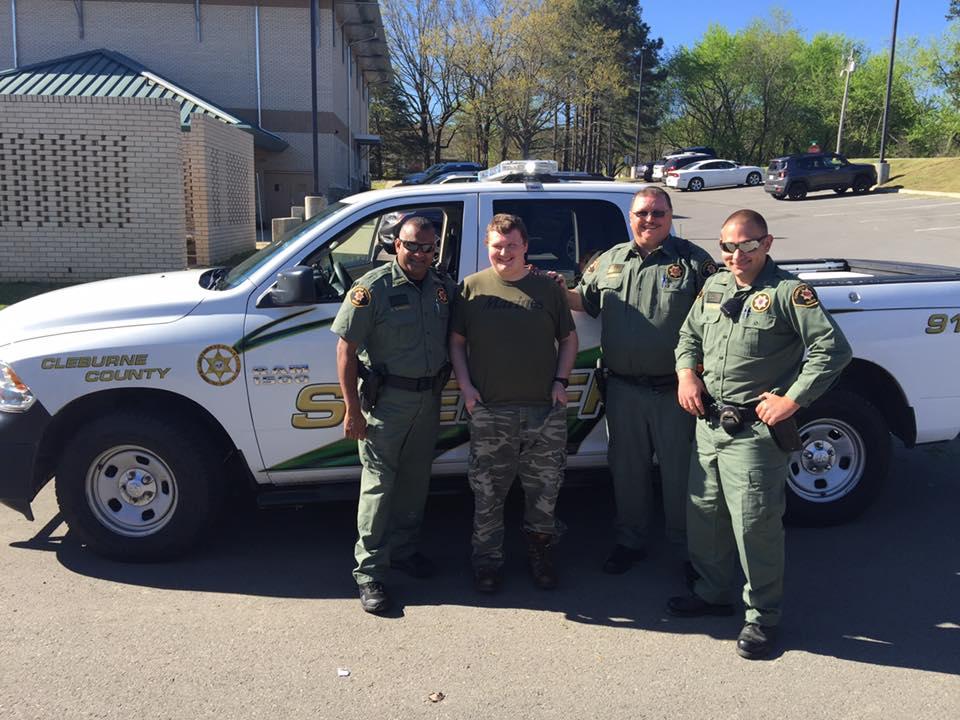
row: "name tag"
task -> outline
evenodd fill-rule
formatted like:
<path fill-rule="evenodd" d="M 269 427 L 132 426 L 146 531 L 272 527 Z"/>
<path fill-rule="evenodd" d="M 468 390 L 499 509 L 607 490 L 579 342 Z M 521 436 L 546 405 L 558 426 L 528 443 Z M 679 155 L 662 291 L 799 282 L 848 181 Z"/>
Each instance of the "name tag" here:
<path fill-rule="evenodd" d="M 705 294 L 705 303 L 718 304 L 722 302 L 723 295 L 722 292 L 710 291 Z"/>
<path fill-rule="evenodd" d="M 623 264 L 612 264 L 607 268 L 606 275 L 618 275 L 622 273 Z"/>
<path fill-rule="evenodd" d="M 389 296 L 389 302 L 392 310 L 397 310 L 409 308 L 410 304 L 409 298 L 404 293 L 399 295 L 393 295 Z"/>

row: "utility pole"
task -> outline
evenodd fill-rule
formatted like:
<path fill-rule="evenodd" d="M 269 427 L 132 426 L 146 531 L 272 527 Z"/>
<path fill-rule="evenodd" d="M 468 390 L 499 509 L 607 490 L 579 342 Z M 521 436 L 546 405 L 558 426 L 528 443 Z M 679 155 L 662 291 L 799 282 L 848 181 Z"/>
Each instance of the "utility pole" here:
<path fill-rule="evenodd" d="M 318 135 L 318 109 L 317 86 L 317 56 L 318 34 L 317 22 L 318 18 L 317 5 L 317 0 L 310 0 L 311 46 L 310 50 L 311 72 L 312 129 L 313 184 L 312 194 L 315 196 L 319 195 L 319 158 Z"/>
<path fill-rule="evenodd" d="M 635 142 L 633 164 L 635 168 L 639 166 L 640 117 L 643 80 L 642 73 L 643 75 L 644 56 L 641 48 L 640 65 L 640 70 L 638 82 L 638 96 L 636 120 L 636 125 Z M 633 172 L 635 177 L 636 171 Z"/>
<path fill-rule="evenodd" d="M 882 166 L 885 162 L 885 150 L 890 100 L 892 89 L 892 85 L 897 27 L 899 8 L 899 0 L 895 0 L 895 7 L 890 52 L 890 57 L 887 78 L 885 105 L 883 116 L 881 136 L 879 161 Z"/>
<path fill-rule="evenodd" d="M 841 154 L 841 147 L 846 105 L 848 96 L 850 77 L 855 68 L 855 62 L 852 49 L 844 67 L 841 71 L 841 75 L 846 74 L 843 97 L 840 111 L 839 124 L 836 146 L 836 153 Z"/>

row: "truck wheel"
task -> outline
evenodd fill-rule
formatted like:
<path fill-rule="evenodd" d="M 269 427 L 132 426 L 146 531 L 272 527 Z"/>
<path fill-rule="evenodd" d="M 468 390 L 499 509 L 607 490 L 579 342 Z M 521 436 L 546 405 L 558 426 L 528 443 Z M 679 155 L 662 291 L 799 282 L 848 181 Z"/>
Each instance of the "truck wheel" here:
<path fill-rule="evenodd" d="M 801 182 L 797 182 L 791 184 L 787 191 L 787 195 L 790 200 L 801 200 L 805 198 L 807 193 L 807 188 L 805 184 Z"/>
<path fill-rule="evenodd" d="M 854 518 L 870 504 L 878 494 L 889 468 L 891 449 L 889 430 L 880 412 L 861 396 L 842 390 L 833 390 L 797 414 L 802 446 L 800 451 L 793 453 L 789 461 L 787 483 L 787 521 L 798 525 L 817 526 L 841 523 Z"/>
<path fill-rule="evenodd" d="M 95 553 L 112 559 L 141 562 L 167 559 L 183 553 L 192 546 L 211 522 L 222 497 L 222 480 L 212 443 L 206 443 L 203 431 L 189 422 L 169 420 L 139 413 L 123 413 L 96 419 L 79 431 L 68 443 L 56 472 L 56 495 L 62 513 L 71 530 Z"/>
<path fill-rule="evenodd" d="M 833 190 L 836 194 L 840 195 L 845 193 L 849 186 L 841 184 L 834 186 Z"/>
<path fill-rule="evenodd" d="M 763 181 L 761 174 L 757 172 L 751 172 L 746 179 L 746 184 L 749 186 L 755 186 L 760 185 Z"/>
<path fill-rule="evenodd" d="M 783 200 L 785 197 L 785 195 L 780 193 L 772 193 L 772 197 L 777 200 Z"/>
<path fill-rule="evenodd" d="M 861 176 L 856 177 L 853 183 L 853 192 L 856 194 L 863 194 L 868 192 L 871 186 L 870 180 L 866 177 L 861 175 Z"/>

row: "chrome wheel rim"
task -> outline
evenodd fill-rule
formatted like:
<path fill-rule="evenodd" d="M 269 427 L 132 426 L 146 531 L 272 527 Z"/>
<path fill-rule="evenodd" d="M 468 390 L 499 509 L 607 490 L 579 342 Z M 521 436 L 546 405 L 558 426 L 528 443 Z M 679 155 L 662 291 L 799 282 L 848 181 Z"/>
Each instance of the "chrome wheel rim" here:
<path fill-rule="evenodd" d="M 831 503 L 849 494 L 860 484 L 866 460 L 866 448 L 860 435 L 850 424 L 837 419 L 831 418 L 818 420 L 800 429 L 802 448 L 791 455 L 788 470 L 788 485 L 795 494 L 805 501 L 815 503 Z"/>
<path fill-rule="evenodd" d="M 99 522 L 114 533 L 129 537 L 142 537 L 154 534 L 168 524 L 172 518 L 178 502 L 178 490 L 174 474 L 163 460 L 154 453 L 140 446 L 122 444 L 104 451 L 91 464 L 86 475 L 85 488 L 88 505 Z"/>

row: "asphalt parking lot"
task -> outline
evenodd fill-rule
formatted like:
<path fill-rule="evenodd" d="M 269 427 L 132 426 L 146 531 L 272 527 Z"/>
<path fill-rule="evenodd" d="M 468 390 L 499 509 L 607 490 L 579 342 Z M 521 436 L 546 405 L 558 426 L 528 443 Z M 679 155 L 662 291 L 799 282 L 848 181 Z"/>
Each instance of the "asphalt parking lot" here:
<path fill-rule="evenodd" d="M 204 549 L 178 562 L 133 566 L 101 560 L 77 545 L 59 520 L 51 486 L 35 502 L 36 523 L 0 507 L 0 657 L 0 718 L 198 719 L 503 718 L 955 718 L 960 716 L 960 478 L 960 441 L 910 450 L 896 446 L 890 476 L 878 501 L 858 521 L 841 527 L 788 530 L 787 595 L 781 649 L 770 661 L 752 663 L 736 657 L 733 645 L 740 618 L 676 619 L 664 615 L 665 598 L 683 591 L 679 554 L 664 542 L 653 544 L 649 559 L 623 576 L 605 576 L 598 569 L 612 542 L 610 488 L 601 475 L 592 486 L 564 489 L 558 510 L 570 529 L 558 551 L 562 587 L 551 594 L 534 590 L 524 571 L 517 502 L 510 505 L 506 586 L 491 599 L 473 594 L 469 569 L 470 496 L 430 497 L 423 545 L 440 566 L 439 576 L 423 582 L 400 577 L 391 586 L 401 607 L 382 619 L 361 612 L 351 577 L 355 506 L 347 503 L 260 512 L 232 503 Z M 678 231 L 718 255 L 715 238 L 724 217 L 741 206 L 764 213 L 775 236 L 774 257 L 866 257 L 960 265 L 960 226 L 960 200 L 889 193 L 777 202 L 757 188 L 673 194 Z"/>
<path fill-rule="evenodd" d="M 889 191 L 854 196 L 849 192 L 841 196 L 830 192 L 811 194 L 803 201 L 775 200 L 760 187 L 703 190 L 697 193 L 670 190 L 675 209 L 674 222 L 678 234 L 700 244 L 715 256 L 719 254 L 717 244 L 723 220 L 737 208 L 751 208 L 763 214 L 775 239 L 771 254 L 777 259 L 794 259 L 814 257 L 837 258 L 897 259 L 906 261 L 960 266 L 960 198 L 905 194 Z"/>

